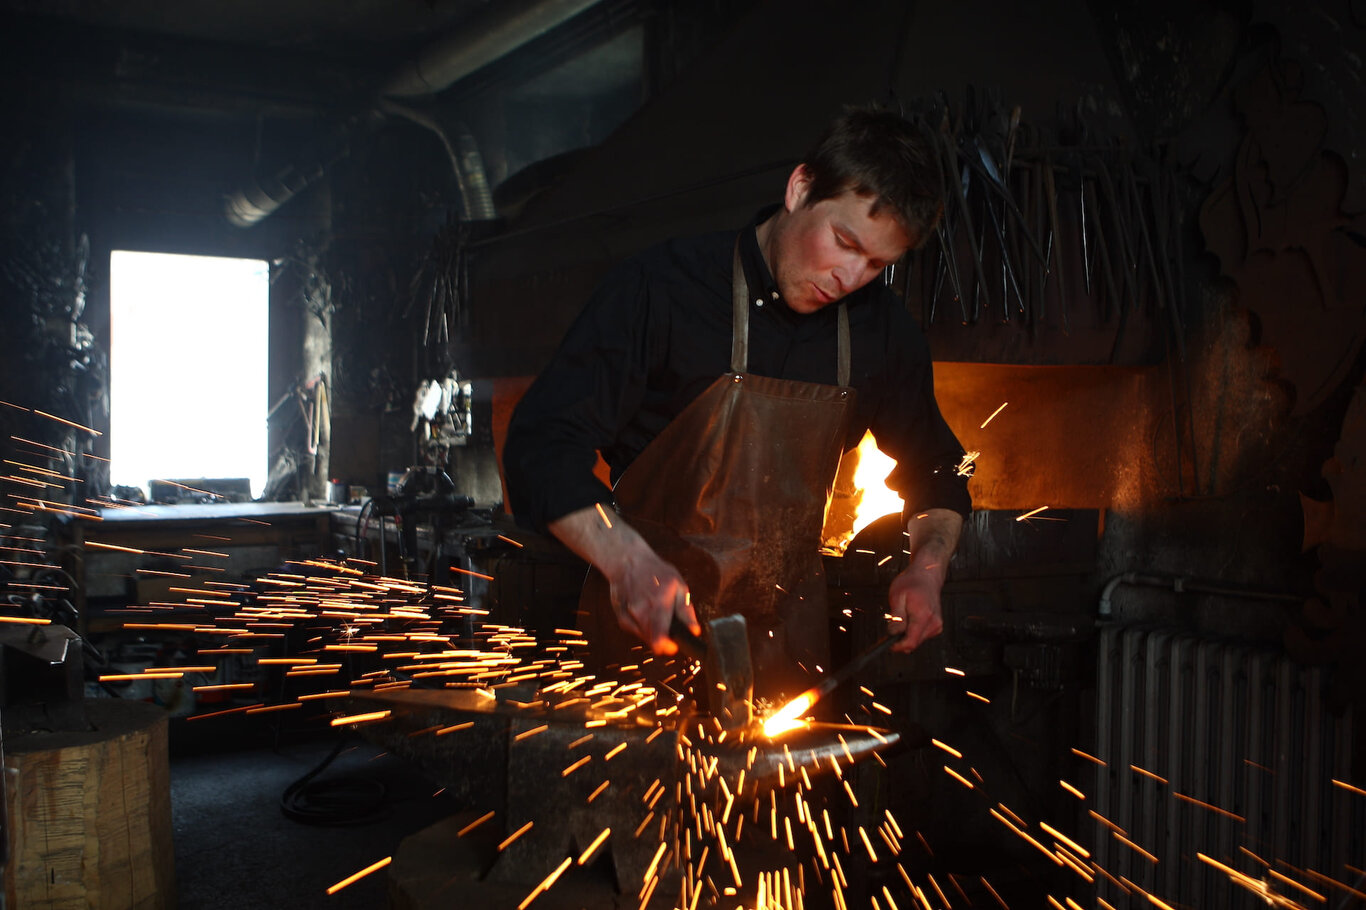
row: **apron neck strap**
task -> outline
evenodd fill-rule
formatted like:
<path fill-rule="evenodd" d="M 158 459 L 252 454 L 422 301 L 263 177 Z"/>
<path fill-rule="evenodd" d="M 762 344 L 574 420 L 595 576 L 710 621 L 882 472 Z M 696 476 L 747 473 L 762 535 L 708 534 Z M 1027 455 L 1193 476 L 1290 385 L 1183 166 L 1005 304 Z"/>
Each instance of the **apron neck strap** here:
<path fill-rule="evenodd" d="M 733 327 L 731 369 L 735 374 L 747 372 L 749 330 L 749 294 L 741 259 L 738 238 L 733 251 L 732 274 L 733 304 Z M 838 306 L 837 353 L 837 385 L 846 388 L 849 384 L 851 357 L 851 347 L 847 305 L 841 301 Z"/>

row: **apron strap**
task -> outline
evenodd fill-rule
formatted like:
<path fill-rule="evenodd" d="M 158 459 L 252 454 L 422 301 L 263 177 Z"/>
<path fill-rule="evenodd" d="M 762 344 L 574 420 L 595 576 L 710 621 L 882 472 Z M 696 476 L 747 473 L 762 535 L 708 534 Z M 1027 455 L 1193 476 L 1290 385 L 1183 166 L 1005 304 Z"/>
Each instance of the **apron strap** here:
<path fill-rule="evenodd" d="M 731 369 L 733 373 L 742 374 L 747 371 L 749 314 L 749 294 L 741 261 L 738 237 L 733 252 L 732 272 L 733 300 L 733 325 Z M 848 388 L 851 368 L 851 345 L 847 306 L 842 300 L 838 308 L 837 353 L 837 385 Z"/>
<path fill-rule="evenodd" d="M 738 237 L 733 252 L 732 275 L 733 297 L 733 327 L 731 369 L 733 373 L 742 374 L 747 371 L 748 345 L 748 291 L 741 261 Z"/>

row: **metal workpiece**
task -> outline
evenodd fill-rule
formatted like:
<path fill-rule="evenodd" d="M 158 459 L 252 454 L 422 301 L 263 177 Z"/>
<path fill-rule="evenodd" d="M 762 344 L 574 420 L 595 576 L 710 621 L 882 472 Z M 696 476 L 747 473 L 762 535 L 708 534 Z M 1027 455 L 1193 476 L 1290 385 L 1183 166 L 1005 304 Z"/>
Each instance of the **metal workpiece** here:
<path fill-rule="evenodd" d="M 896 746 L 902 738 L 898 732 L 865 726 L 815 722 L 800 726 L 782 735 L 769 737 L 756 730 L 753 735 L 718 741 L 714 738 L 685 743 L 702 761 L 715 763 L 711 770 L 733 785 L 743 772 L 744 796 L 808 781 L 825 775 L 838 774 L 856 762 L 871 758 L 872 754 Z"/>

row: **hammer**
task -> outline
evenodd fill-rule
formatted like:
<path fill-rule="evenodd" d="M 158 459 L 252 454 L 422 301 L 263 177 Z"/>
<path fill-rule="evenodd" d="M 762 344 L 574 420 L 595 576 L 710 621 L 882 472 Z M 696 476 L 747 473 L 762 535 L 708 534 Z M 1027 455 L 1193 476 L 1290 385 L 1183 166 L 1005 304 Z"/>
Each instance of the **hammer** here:
<path fill-rule="evenodd" d="M 753 673 L 746 621 L 743 615 L 733 614 L 708 620 L 702 624 L 706 637 L 698 636 L 676 616 L 672 618 L 669 634 L 684 654 L 702 663 L 704 679 L 709 691 L 709 706 L 724 730 L 744 730 L 752 720 Z"/>

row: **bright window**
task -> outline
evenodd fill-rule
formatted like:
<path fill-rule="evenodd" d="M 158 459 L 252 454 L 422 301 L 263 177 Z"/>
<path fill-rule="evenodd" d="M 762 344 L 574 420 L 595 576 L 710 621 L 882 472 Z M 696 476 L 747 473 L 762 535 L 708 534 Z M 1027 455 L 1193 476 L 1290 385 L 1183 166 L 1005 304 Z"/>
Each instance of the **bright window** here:
<path fill-rule="evenodd" d="M 268 466 L 266 429 L 269 265 L 265 261 L 124 251 L 112 252 L 110 271 L 111 303 L 111 479 L 113 484 L 146 487 L 151 479 L 248 477 L 255 497 L 264 487 Z"/>

